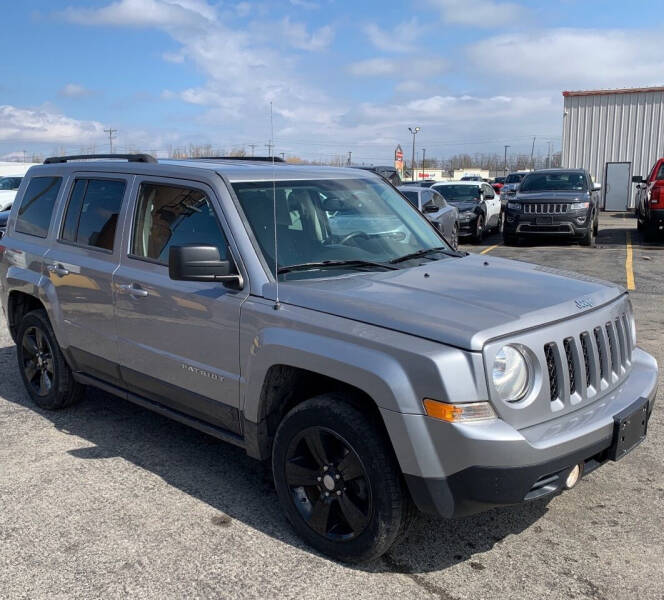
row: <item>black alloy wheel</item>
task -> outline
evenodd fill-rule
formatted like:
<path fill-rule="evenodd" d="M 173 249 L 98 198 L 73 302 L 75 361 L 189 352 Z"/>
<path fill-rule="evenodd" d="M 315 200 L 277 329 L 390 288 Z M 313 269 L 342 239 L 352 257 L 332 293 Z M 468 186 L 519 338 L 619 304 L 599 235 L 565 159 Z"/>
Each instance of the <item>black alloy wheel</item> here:
<path fill-rule="evenodd" d="M 330 392 L 304 401 L 292 408 L 283 418 L 275 434 L 272 452 L 272 466 L 276 491 L 285 514 L 300 537 L 317 550 L 338 560 L 354 563 L 375 559 L 404 537 L 416 513 L 388 438 L 378 415 L 368 406 L 340 392 Z"/>
<path fill-rule="evenodd" d="M 37 326 L 31 326 L 24 331 L 21 342 L 22 346 L 22 367 L 25 380 L 31 387 L 34 393 L 40 397 L 46 397 L 52 390 L 55 376 L 53 350 L 47 338 Z"/>
<path fill-rule="evenodd" d="M 355 538 L 365 530 L 371 517 L 371 487 L 366 470 L 361 460 L 349 443 L 336 433 L 323 427 L 309 427 L 292 440 L 287 453 L 285 476 L 294 503 L 306 523 L 317 533 L 332 541 L 345 541 Z"/>
<path fill-rule="evenodd" d="M 39 407 L 49 410 L 60 409 L 78 402 L 84 395 L 85 387 L 77 382 L 60 348 L 47 314 L 44 310 L 34 310 L 23 316 L 18 324 L 17 339 L 17 359 L 20 373 L 27 391 L 31 398 Z"/>

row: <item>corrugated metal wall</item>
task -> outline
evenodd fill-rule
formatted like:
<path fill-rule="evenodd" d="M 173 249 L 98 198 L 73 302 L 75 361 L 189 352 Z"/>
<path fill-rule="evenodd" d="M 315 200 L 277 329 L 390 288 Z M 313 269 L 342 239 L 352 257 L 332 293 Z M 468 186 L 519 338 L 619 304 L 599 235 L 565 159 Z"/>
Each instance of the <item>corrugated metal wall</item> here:
<path fill-rule="evenodd" d="M 664 90 L 632 93 L 575 95 L 564 97 L 563 135 L 562 142 L 562 165 L 572 168 L 585 168 L 591 173 L 594 180 L 603 183 L 606 162 L 632 162 L 632 174 L 646 176 L 657 158 L 664 155 Z M 633 207 L 633 186 L 629 206 Z"/>

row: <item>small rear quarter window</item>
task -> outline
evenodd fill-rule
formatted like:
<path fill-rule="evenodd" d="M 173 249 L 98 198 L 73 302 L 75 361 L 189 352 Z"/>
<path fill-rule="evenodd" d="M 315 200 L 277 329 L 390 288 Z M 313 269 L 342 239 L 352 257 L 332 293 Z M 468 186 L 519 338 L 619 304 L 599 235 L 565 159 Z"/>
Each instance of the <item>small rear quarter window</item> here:
<path fill-rule="evenodd" d="M 61 184 L 61 177 L 34 177 L 30 181 L 21 201 L 19 209 L 15 228 L 18 232 L 43 238 L 47 237 L 49 226 L 56 200 Z"/>

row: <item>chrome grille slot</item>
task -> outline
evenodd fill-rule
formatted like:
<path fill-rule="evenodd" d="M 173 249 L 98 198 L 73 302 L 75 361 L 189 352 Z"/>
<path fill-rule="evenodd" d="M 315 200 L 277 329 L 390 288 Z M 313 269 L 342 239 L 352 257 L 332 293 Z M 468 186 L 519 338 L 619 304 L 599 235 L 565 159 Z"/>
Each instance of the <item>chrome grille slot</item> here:
<path fill-rule="evenodd" d="M 585 373 L 586 387 L 590 387 L 592 382 L 592 373 L 591 356 L 590 354 L 592 350 L 591 348 L 591 344 L 588 332 L 584 332 L 580 335 L 580 339 L 585 369 Z"/>
<path fill-rule="evenodd" d="M 524 203 L 523 206 L 524 213 L 531 214 L 565 214 L 568 210 L 568 204 L 554 203 Z"/>
<path fill-rule="evenodd" d="M 617 317 L 614 322 L 617 334 L 617 338 L 619 343 L 620 355 L 620 362 L 623 367 L 627 366 L 627 339 L 623 325 L 621 317 Z"/>
<path fill-rule="evenodd" d="M 551 401 L 559 400 L 559 393 L 560 387 L 558 379 L 558 370 L 555 355 L 555 343 L 549 343 L 544 346 L 549 381 L 550 395 Z"/>
<path fill-rule="evenodd" d="M 632 355 L 632 333 L 629 320 L 627 317 L 627 314 L 623 313 L 622 318 L 623 325 L 623 329 L 625 333 L 625 346 L 627 358 L 627 362 L 631 363 Z"/>
<path fill-rule="evenodd" d="M 594 335 L 598 351 L 600 379 L 606 379 L 607 374 L 608 370 L 607 355 L 604 339 L 601 328 L 597 326 L 594 330 Z"/>
<path fill-rule="evenodd" d="M 575 394 L 577 390 L 576 383 L 576 370 L 575 359 L 572 347 L 573 342 L 573 338 L 566 338 L 563 343 L 564 348 L 565 352 L 569 377 L 570 394 Z"/>
<path fill-rule="evenodd" d="M 605 326 L 608 342 L 608 347 L 611 364 L 610 370 L 617 375 L 620 374 L 620 362 L 618 345 L 615 330 L 614 330 L 611 322 L 607 322 Z"/>

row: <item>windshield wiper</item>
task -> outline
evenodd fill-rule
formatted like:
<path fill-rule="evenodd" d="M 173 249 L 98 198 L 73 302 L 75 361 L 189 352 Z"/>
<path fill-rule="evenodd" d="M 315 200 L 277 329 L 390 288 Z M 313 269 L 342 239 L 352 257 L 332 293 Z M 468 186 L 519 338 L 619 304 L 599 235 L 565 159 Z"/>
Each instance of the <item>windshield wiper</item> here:
<path fill-rule="evenodd" d="M 398 268 L 388 264 L 362 260 L 330 260 L 326 261 L 304 263 L 286 266 L 278 269 L 277 273 L 280 274 L 296 271 L 301 271 L 322 268 L 349 267 L 365 267 L 369 266 L 373 267 L 377 267 L 389 270 L 395 270 Z"/>
<path fill-rule="evenodd" d="M 425 256 L 432 253 L 440 253 L 444 254 L 448 256 L 457 257 L 463 256 L 463 254 L 455 251 L 451 251 L 444 247 L 435 247 L 421 250 L 390 260 L 390 264 L 394 264 L 411 259 Z"/>

